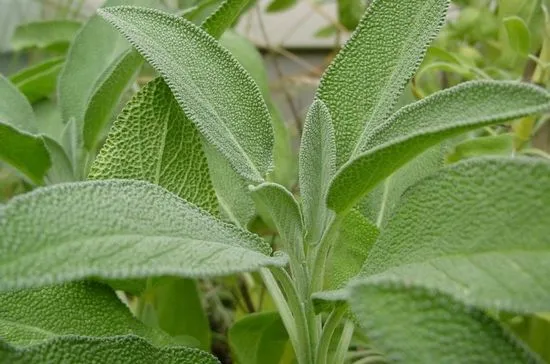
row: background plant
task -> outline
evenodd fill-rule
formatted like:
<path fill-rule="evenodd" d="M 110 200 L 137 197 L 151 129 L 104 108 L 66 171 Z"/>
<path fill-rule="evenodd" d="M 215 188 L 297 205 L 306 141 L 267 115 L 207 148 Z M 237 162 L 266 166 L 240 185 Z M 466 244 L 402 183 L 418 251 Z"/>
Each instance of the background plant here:
<path fill-rule="evenodd" d="M 2 330 L 7 335 L 2 353 L 7 361 L 35 361 L 50 355 L 92 355 L 107 360 L 115 356 L 135 360 L 193 362 L 213 359 L 195 348 L 210 349 L 210 332 L 199 294 L 201 286 L 217 286 L 220 277 L 249 271 L 223 283 L 248 310 L 277 308 L 279 313 L 261 312 L 239 319 L 229 330 L 229 343 L 237 362 L 264 362 L 268 354 L 273 361 L 326 362 L 392 360 L 484 361 L 479 352 L 498 361 L 536 360 L 536 356 L 500 327 L 514 314 L 539 314 L 526 322 L 542 322 L 548 291 L 545 282 L 546 219 L 548 163 L 542 159 L 509 158 L 475 158 L 441 170 L 449 138 L 523 117 L 518 123 L 541 123 L 534 116 L 549 109 L 549 95 L 540 88 L 513 82 L 471 82 L 434 94 L 394 112 L 396 102 L 441 24 L 447 5 L 444 1 L 399 4 L 380 0 L 373 3 L 351 39 L 326 72 L 307 116 L 300 148 L 299 203 L 291 191 L 283 157 L 288 150 L 288 137 L 261 77 L 250 78 L 243 67 L 258 64 L 232 55 L 215 41 L 246 6 L 245 2 L 226 1 L 201 23 L 202 30 L 178 16 L 140 8 L 107 8 L 101 13 L 137 48 L 137 52 L 96 15 L 77 33 L 58 78 L 61 119 L 58 135 L 48 136 L 25 99 L 7 79 L 1 89 L 10 107 L 3 107 L 3 159 L 21 170 L 31 184 L 42 184 L 91 179 L 87 182 L 63 183 L 23 195 L 2 206 L 2 291 L 24 290 L 3 294 Z M 138 52 L 161 74 L 131 98 L 110 128 L 110 122 L 143 61 Z M 536 351 L 535 339 L 545 338 L 545 331 L 521 333 Z M 141 323 L 132 316 L 113 293 L 112 288 L 120 291 Z M 77 325 L 83 311 L 95 321 L 93 327 Z M 272 299 L 264 306 L 260 277 Z M 58 306 L 63 303 L 70 312 L 58 321 Z M 227 314 L 222 301 L 210 314 Z M 452 336 L 452 343 L 433 336 L 434 332 Z M 195 19 L 196 6 L 182 14 Z M 42 308 L 31 314 L 23 309 L 31 305 Z M 421 82 L 410 88 L 420 98 Z"/>

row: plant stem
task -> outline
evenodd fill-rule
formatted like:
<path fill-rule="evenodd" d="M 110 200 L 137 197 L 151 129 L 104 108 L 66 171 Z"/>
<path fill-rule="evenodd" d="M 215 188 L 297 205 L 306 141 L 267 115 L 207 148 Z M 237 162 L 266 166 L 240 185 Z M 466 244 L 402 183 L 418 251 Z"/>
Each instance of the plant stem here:
<path fill-rule="evenodd" d="M 317 292 L 322 290 L 326 262 L 328 253 L 336 236 L 342 217 L 339 215 L 331 219 L 326 230 L 314 252 L 313 256 L 312 281 L 310 294 Z"/>
<path fill-rule="evenodd" d="M 345 322 L 343 330 L 336 350 L 332 356 L 330 362 L 333 363 L 343 363 L 345 359 L 348 350 L 353 334 L 354 328 L 354 324 L 349 320 Z"/>
<path fill-rule="evenodd" d="M 317 346 L 316 357 L 316 364 L 329 364 L 328 359 L 328 351 L 333 335 L 341 320 L 345 313 L 345 309 L 341 307 L 333 309 L 332 311 L 324 324 L 322 334 Z"/>

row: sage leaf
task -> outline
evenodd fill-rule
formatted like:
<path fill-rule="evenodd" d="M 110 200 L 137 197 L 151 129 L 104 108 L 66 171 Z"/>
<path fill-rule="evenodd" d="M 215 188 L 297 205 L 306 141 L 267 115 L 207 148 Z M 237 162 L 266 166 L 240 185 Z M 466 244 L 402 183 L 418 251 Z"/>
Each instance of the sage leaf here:
<path fill-rule="evenodd" d="M 123 357 L 125 362 L 139 364 L 158 363 L 181 364 L 215 364 L 219 363 L 211 354 L 192 348 L 177 346 L 158 348 L 152 345 L 144 339 L 133 335 L 101 338 L 74 336 L 62 336 L 31 347 L 20 349 L 9 346 L 0 339 L 0 361 L 15 364 L 28 364 L 50 362 L 66 362 L 87 364 L 98 363 L 110 363 L 120 361 Z"/>
<path fill-rule="evenodd" d="M 441 291 L 467 304 L 488 309 L 496 309 L 517 312 L 531 312 L 548 311 L 550 307 L 550 285 L 545 278 L 550 272 L 547 262 L 550 246 L 550 227 L 547 218 L 550 207 L 550 165 L 547 161 L 523 158 L 486 157 L 468 160 L 452 165 L 423 180 L 408 191 L 403 198 L 403 202 L 390 220 L 371 250 L 359 276 L 372 281 L 389 279 L 412 283 Z"/>
<path fill-rule="evenodd" d="M 205 212 L 160 187 L 146 182 L 126 180 L 110 180 L 63 184 L 36 190 L 13 199 L 0 210 L 0 274 L 3 278 L 0 284 L 0 291 L 62 283 L 87 278 L 98 278 L 104 280 L 128 280 L 169 275 L 188 278 L 221 276 L 244 271 L 253 271 L 265 266 L 285 266 L 287 259 L 282 255 L 271 257 L 270 246 L 256 235 L 222 222 Z"/>
<path fill-rule="evenodd" d="M 261 182 L 271 165 L 273 141 L 273 134 L 269 112 L 257 86 L 240 64 L 210 36 L 201 29 L 184 19 L 151 9 L 121 6 L 98 10 L 100 14 L 126 37 L 163 77 L 186 114 L 197 126 L 208 142 L 214 145 L 240 175 L 252 182 Z M 218 75 L 214 84 L 212 75 Z"/>
<path fill-rule="evenodd" d="M 76 282 L 37 289 L 16 291 L 0 294 L 0 330 L 3 340 L 18 348 L 34 345 L 61 336 L 68 335 L 102 337 L 121 335 L 138 335 L 153 342 L 164 343 L 170 343 L 172 339 L 167 335 L 149 328 L 137 320 L 120 300 L 112 289 L 105 285 L 95 282 Z"/>
<path fill-rule="evenodd" d="M 354 30 L 357 26 L 365 9 L 365 2 L 358 0 L 338 0 L 337 2 L 338 18 L 339 22 L 348 30 Z"/>
<path fill-rule="evenodd" d="M 538 358 L 528 350 L 501 327 L 499 323 L 480 310 L 466 306 L 441 293 L 399 283 L 381 282 L 377 284 L 358 282 L 352 286 L 349 302 L 353 313 L 372 345 L 383 352 L 389 362 L 422 363 L 434 362 L 443 363 L 463 363 L 486 362 L 488 358 L 494 363 L 516 363 L 539 362 Z"/>
<path fill-rule="evenodd" d="M 510 134 L 502 134 L 493 136 L 479 137 L 465 140 L 453 146 L 452 150 L 449 151 L 445 157 L 446 163 L 454 163 L 464 159 L 476 157 L 482 155 L 512 155 L 514 150 L 514 136 Z"/>
<path fill-rule="evenodd" d="M 30 48 L 49 49 L 64 51 L 69 45 L 82 25 L 79 21 L 65 19 L 63 20 L 55 20 L 37 21 L 19 25 L 15 30 L 11 40 L 11 44 L 14 51 L 19 51 Z"/>
<path fill-rule="evenodd" d="M 91 168 L 88 179 L 108 179 L 117 178 L 143 180 L 159 185 L 182 198 L 212 213 L 217 212 L 217 201 L 210 178 L 206 158 L 203 151 L 201 138 L 193 124 L 186 118 L 167 85 L 161 78 L 157 78 L 146 85 L 131 99 L 116 120 L 105 143 Z"/>
<path fill-rule="evenodd" d="M 251 0 L 224 0 L 204 21 L 201 25 L 202 29 L 214 38 L 219 39 L 238 17 Z"/>
<path fill-rule="evenodd" d="M 53 94 L 56 88 L 57 77 L 63 65 L 65 58 L 63 57 L 56 57 L 24 69 L 15 74 L 10 77 L 10 81 L 18 88 L 20 92 L 24 94 L 30 103 L 34 103 Z"/>
<path fill-rule="evenodd" d="M 304 217 L 304 223 L 308 242 L 315 243 L 319 241 L 331 214 L 325 204 L 326 196 L 330 182 L 336 171 L 336 150 L 333 127 L 329 110 L 322 101 L 316 100 L 311 106 L 306 118 L 301 143 L 299 157 L 299 179 Z"/>
<path fill-rule="evenodd" d="M 36 121 L 32 108 L 28 101 L 14 85 L 6 78 L 2 75 L 0 75 L 0 122 L 6 123 L 21 131 L 34 134 L 37 130 Z"/>
<path fill-rule="evenodd" d="M 288 335 L 279 315 L 278 312 L 262 312 L 248 315 L 237 321 L 229 330 L 228 334 L 229 344 L 231 349 L 239 363 L 244 364 L 280 364 L 289 341 Z"/>
<path fill-rule="evenodd" d="M 409 1 L 393 0 L 375 0 L 370 5 L 350 39 L 336 57 L 323 76 L 316 97 L 325 102 L 331 113 L 334 125 L 337 151 L 337 166 L 341 166 L 364 146 L 364 140 L 372 130 L 384 122 L 391 112 L 405 86 L 417 69 L 426 51 L 427 47 L 436 35 L 444 20 L 448 4 L 448 0 L 413 0 Z"/>
<path fill-rule="evenodd" d="M 430 147 L 448 138 L 485 126 L 544 111 L 550 109 L 550 94 L 541 88 L 526 84 L 504 81 L 472 81 L 435 93 L 424 99 L 404 107 L 371 133 L 361 154 L 351 160 L 338 171 L 331 184 L 327 198 L 327 205 L 337 212 L 344 212 L 353 207 L 363 196 L 374 188 L 378 183 L 404 164 Z"/>

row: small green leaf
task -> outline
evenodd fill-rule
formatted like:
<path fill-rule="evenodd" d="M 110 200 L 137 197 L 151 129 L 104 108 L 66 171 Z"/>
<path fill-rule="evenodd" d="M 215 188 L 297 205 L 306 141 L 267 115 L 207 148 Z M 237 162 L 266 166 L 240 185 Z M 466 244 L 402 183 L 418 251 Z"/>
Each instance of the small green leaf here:
<path fill-rule="evenodd" d="M 327 264 L 324 288 L 328 290 L 333 289 L 338 289 L 344 287 L 352 277 L 356 276 L 360 271 L 366 259 L 371 248 L 378 236 L 379 232 L 375 225 L 370 222 L 356 210 L 352 210 L 344 219 L 339 228 L 339 234 L 332 248 Z"/>
<path fill-rule="evenodd" d="M 378 0 L 372 3 L 349 40 L 322 77 L 316 96 L 325 102 L 331 113 L 335 131 L 337 154 L 337 166 L 341 166 L 354 154 L 360 150 L 368 134 L 387 119 L 405 86 L 418 67 L 427 47 L 435 36 L 442 24 L 448 4 L 448 0 L 390 0 L 382 1 Z"/>
<path fill-rule="evenodd" d="M 177 346 L 158 348 L 152 345 L 144 339 L 134 335 L 116 336 L 105 338 L 100 338 L 73 336 L 58 337 L 40 344 L 22 349 L 17 349 L 6 344 L 0 338 L 0 361 L 13 364 L 54 363 L 76 363 L 87 364 L 124 362 L 136 364 L 162 363 L 173 364 L 215 364 L 219 363 L 211 354 L 192 348 Z"/>
<path fill-rule="evenodd" d="M 334 25 L 333 24 L 329 24 L 315 32 L 314 36 L 318 38 L 326 38 L 334 36 L 338 32 L 338 28 Z"/>
<path fill-rule="evenodd" d="M 299 157 L 299 178 L 304 216 L 304 223 L 308 242 L 315 243 L 319 241 L 329 219 L 331 215 L 325 204 L 326 196 L 330 182 L 336 171 L 336 150 L 333 127 L 329 110 L 322 101 L 316 100 L 311 106 L 306 118 L 301 143 Z"/>
<path fill-rule="evenodd" d="M 372 345 L 383 352 L 389 362 L 424 363 L 478 363 L 490 361 L 496 363 L 522 363 L 539 362 L 538 358 L 517 341 L 496 322 L 481 311 L 464 305 L 443 294 L 399 283 L 381 282 L 377 284 L 358 282 L 352 286 L 349 302 L 353 313 Z"/>
<path fill-rule="evenodd" d="M 169 344 L 170 338 L 165 334 L 148 328 L 136 319 L 116 295 L 112 289 L 105 285 L 93 282 L 77 282 L 62 285 L 30 290 L 24 290 L 0 294 L 0 335 L 7 342 L 16 347 L 27 347 L 60 336 L 71 335 L 101 337 L 120 335 L 138 335 L 151 341 L 163 341 Z"/>
<path fill-rule="evenodd" d="M 297 0 L 272 0 L 268 5 L 266 9 L 266 12 L 278 12 L 286 10 L 290 8 L 296 4 Z"/>
<path fill-rule="evenodd" d="M 121 280 L 170 275 L 187 278 L 220 276 L 240 272 L 256 270 L 264 266 L 285 266 L 287 260 L 286 256 L 280 255 L 272 257 L 269 245 L 257 236 L 223 222 L 158 186 L 145 182 L 125 180 L 110 180 L 62 184 L 40 189 L 13 199 L 0 209 L 0 291 L 72 281 L 87 278 L 99 278 L 105 280 Z"/>
<path fill-rule="evenodd" d="M 151 9 L 121 6 L 98 10 L 100 14 L 127 37 L 138 50 L 162 75 L 187 116 L 195 123 L 208 142 L 215 146 L 241 176 L 253 182 L 261 182 L 270 167 L 272 159 L 273 133 L 269 112 L 257 86 L 238 62 L 210 36 L 201 29 L 184 19 Z"/>
<path fill-rule="evenodd" d="M 236 360 L 241 364 L 279 364 L 289 340 L 286 330 L 277 312 L 265 312 L 248 315 L 236 322 L 230 329 L 228 334 L 230 347 L 235 356 Z"/>
<path fill-rule="evenodd" d="M 208 17 L 201 25 L 202 29 L 214 38 L 219 39 L 224 33 L 235 21 L 241 13 L 249 4 L 250 0 L 224 0 Z"/>
<path fill-rule="evenodd" d="M 0 75 L 0 122 L 6 123 L 21 131 L 29 133 L 35 133 L 37 129 L 35 117 L 31 106 L 27 100 L 13 84 L 6 78 L 2 75 Z"/>
<path fill-rule="evenodd" d="M 514 51 L 523 56 L 527 56 L 529 54 L 531 46 L 531 39 L 530 32 L 526 24 L 523 19 L 517 16 L 511 16 L 503 19 L 503 23 L 506 30 L 508 36 L 508 40 L 510 45 Z"/>
<path fill-rule="evenodd" d="M 28 180 L 34 184 L 40 185 L 44 183 L 44 178 L 51 165 L 50 156 L 42 138 L 17 129 L 10 125 L 0 121 L 0 155 L 0 160 L 7 163 L 22 173 Z"/>
<path fill-rule="evenodd" d="M 95 151 L 100 143 L 105 129 L 109 124 L 115 110 L 119 104 L 126 89 L 137 75 L 143 62 L 142 58 L 138 53 L 133 50 L 127 50 L 111 63 L 110 67 L 105 70 L 102 76 L 95 85 L 93 95 L 89 100 L 84 117 L 84 124 L 83 135 L 84 147 L 91 151 Z"/>
<path fill-rule="evenodd" d="M 20 51 L 29 48 L 45 48 L 59 50 L 65 50 L 69 45 L 82 25 L 79 21 L 70 20 L 52 20 L 32 22 L 20 25 L 16 28 L 11 40 L 11 43 L 14 51 Z"/>
<path fill-rule="evenodd" d="M 63 132 L 65 125 L 62 120 L 60 110 L 55 101 L 51 99 L 45 99 L 32 105 L 36 120 L 40 121 L 37 125 L 38 129 L 41 134 L 46 135 L 59 142 L 61 142 Z"/>
<path fill-rule="evenodd" d="M 365 1 L 361 0 L 337 0 L 338 12 L 338 18 L 339 22 L 343 25 L 349 30 L 353 30 L 357 27 L 360 20 L 365 10 Z"/>
<path fill-rule="evenodd" d="M 30 103 L 34 103 L 53 94 L 56 88 L 57 77 L 63 65 L 65 58 L 63 57 L 56 57 L 24 69 L 15 74 L 10 77 L 10 81 L 26 96 Z"/>
<path fill-rule="evenodd" d="M 543 277 L 550 275 L 550 269 L 547 263 L 550 255 L 550 225 L 547 217 L 550 212 L 550 163 L 544 160 L 521 158 L 486 157 L 468 160 L 452 165 L 423 180 L 408 191 L 403 198 L 403 202 L 390 220 L 371 250 L 360 275 L 372 281 L 390 279 L 413 283 L 443 292 L 463 302 L 479 307 L 520 312 L 537 312 L 550 310 L 550 282 Z"/>
<path fill-rule="evenodd" d="M 42 135 L 41 138 L 48 152 L 52 166 L 48 171 L 46 177 L 48 184 L 53 184 L 58 183 L 75 181 L 72 165 L 66 153 L 63 148 L 58 142 L 46 135 Z"/>
<path fill-rule="evenodd" d="M 455 145 L 451 151 L 445 157 L 447 163 L 454 163 L 464 159 L 485 155 L 512 155 L 514 147 L 514 136 L 510 134 L 501 134 L 501 135 L 482 137 L 478 137 L 466 140 Z"/>
<path fill-rule="evenodd" d="M 365 144 L 361 154 L 340 169 L 332 181 L 327 198 L 328 206 L 339 213 L 350 209 L 382 180 L 390 175 L 401 166 L 430 147 L 448 138 L 485 126 L 544 111 L 550 109 L 550 94 L 541 88 L 522 83 L 501 81 L 472 81 L 435 93 L 424 99 L 404 107 L 372 132 Z"/>
<path fill-rule="evenodd" d="M 212 213 L 216 213 L 217 209 L 216 197 L 209 174 L 206 158 L 202 149 L 201 138 L 193 124 L 186 118 L 167 85 L 161 78 L 157 78 L 146 85 L 130 100 L 115 122 L 102 149 L 91 168 L 89 179 L 105 179 L 118 178 L 144 180 L 158 185 Z"/>

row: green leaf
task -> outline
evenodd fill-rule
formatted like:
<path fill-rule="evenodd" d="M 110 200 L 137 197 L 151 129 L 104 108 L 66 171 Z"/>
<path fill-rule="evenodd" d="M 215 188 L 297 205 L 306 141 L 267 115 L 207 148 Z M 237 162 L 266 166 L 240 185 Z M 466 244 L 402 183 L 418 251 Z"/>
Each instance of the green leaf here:
<path fill-rule="evenodd" d="M 144 180 L 161 186 L 182 198 L 212 213 L 217 211 L 216 197 L 209 174 L 206 158 L 202 149 L 201 138 L 193 124 L 186 118 L 167 85 L 161 78 L 157 78 L 146 85 L 131 99 L 116 120 L 102 149 L 91 168 L 89 179 L 103 179 L 118 178 Z"/>
<path fill-rule="evenodd" d="M 299 178 L 304 216 L 304 223 L 307 234 L 307 240 L 311 243 L 317 243 L 320 239 L 323 232 L 331 215 L 325 204 L 326 196 L 330 182 L 336 171 L 336 150 L 334 132 L 330 112 L 322 101 L 315 100 L 307 114 L 302 137 L 299 156 Z"/>
<path fill-rule="evenodd" d="M 17 129 L 10 125 L 0 121 L 0 140 L 3 140 L 0 144 L 0 160 L 7 163 L 19 171 L 32 183 L 40 185 L 44 183 L 44 178 L 51 165 L 51 163 L 48 151 L 41 137 L 33 135 Z"/>
<path fill-rule="evenodd" d="M 278 12 L 286 10 L 290 8 L 295 5 L 297 1 L 295 0 L 272 0 L 268 5 L 266 9 L 266 12 Z"/>
<path fill-rule="evenodd" d="M 350 306 L 360 325 L 374 347 L 382 351 L 389 362 L 424 363 L 434 362 L 441 363 L 472 363 L 477 362 L 518 363 L 539 362 L 538 358 L 512 337 L 494 320 L 490 318 L 483 312 L 474 308 L 467 307 L 447 296 L 436 291 L 431 291 L 405 284 L 382 282 L 377 284 L 358 282 L 351 287 Z"/>
<path fill-rule="evenodd" d="M 250 0 L 224 0 L 201 25 L 202 29 L 214 38 L 219 39 L 226 30 L 231 27 L 241 13 L 249 4 Z"/>
<path fill-rule="evenodd" d="M 337 165 L 341 166 L 354 154 L 362 149 L 365 139 L 371 131 L 387 119 L 405 86 L 418 67 L 427 47 L 435 36 L 442 24 L 448 4 L 448 0 L 412 0 L 408 1 L 394 0 L 378 1 L 372 3 L 349 40 L 322 77 L 316 96 L 325 102 L 331 113 L 335 131 L 337 154 Z"/>
<path fill-rule="evenodd" d="M 46 135 L 42 135 L 41 138 L 48 152 L 51 163 L 51 167 L 48 171 L 46 177 L 48 184 L 50 184 L 75 181 L 72 165 L 64 149 L 58 142 Z"/>
<path fill-rule="evenodd" d="M 143 308 L 151 313 L 153 322 L 150 322 L 151 326 L 158 327 L 176 339 L 187 340 L 191 338 L 198 341 L 198 347 L 203 350 L 210 351 L 211 339 L 209 321 L 203 308 L 201 300 L 200 293 L 195 280 L 169 277 L 163 277 L 154 280 L 141 296 Z"/>
<path fill-rule="evenodd" d="M 333 246 L 327 263 L 324 288 L 328 290 L 331 289 L 338 289 L 344 287 L 350 279 L 358 274 L 365 261 L 372 246 L 376 240 L 379 234 L 377 227 L 365 218 L 362 214 L 353 209 L 343 220 L 339 228 L 339 234 Z"/>
<path fill-rule="evenodd" d="M 210 36 L 202 30 L 186 20 L 156 10 L 131 7 L 113 7 L 99 10 L 100 14 L 125 35 L 140 52 L 162 75 L 187 116 L 195 123 L 208 142 L 214 145 L 242 177 L 254 182 L 261 182 L 269 168 L 272 160 L 273 134 L 269 113 L 258 87 L 238 62 Z"/>
<path fill-rule="evenodd" d="M 375 187 L 360 204 L 361 212 L 372 221 L 380 228 L 384 226 L 388 219 L 399 205 L 403 194 L 408 188 L 423 178 L 433 173 L 443 166 L 444 162 L 443 151 L 444 147 L 440 145 L 436 145 L 421 154 L 400 168 Z"/>
<path fill-rule="evenodd" d="M 24 290 L 0 294 L 0 332 L 3 339 L 16 347 L 27 347 L 60 336 L 71 335 L 101 337 L 120 335 L 138 335 L 152 341 L 169 343 L 171 339 L 165 334 L 148 328 L 134 317 L 125 305 L 120 300 L 112 289 L 105 285 L 93 282 L 77 282 L 62 285 L 30 290 Z"/>
<path fill-rule="evenodd" d="M 398 168 L 428 148 L 448 138 L 479 128 L 550 109 L 550 94 L 541 88 L 516 82 L 472 81 L 435 93 L 424 99 L 404 107 L 373 131 L 366 142 L 361 154 L 349 162 L 338 171 L 331 184 L 327 199 L 328 206 L 339 213 L 350 209 L 379 182 L 391 174 Z"/>
<path fill-rule="evenodd" d="M 485 308 L 522 312 L 548 311 L 550 307 L 550 283 L 545 279 L 550 273 L 550 269 L 547 263 L 550 254 L 548 214 L 550 210 L 550 163 L 544 160 L 521 158 L 484 157 L 465 161 L 452 165 L 421 181 L 405 194 L 404 201 L 388 223 L 370 252 L 361 272 L 362 277 L 370 276 L 369 281 L 377 281 L 389 278 L 437 289 L 465 303 Z"/>
<path fill-rule="evenodd" d="M 286 330 L 277 312 L 262 312 L 248 315 L 236 322 L 229 330 L 228 336 L 229 340 L 229 344 L 236 360 L 241 364 L 279 364 L 289 340 Z"/>
<path fill-rule="evenodd" d="M 337 0 L 338 14 L 338 18 L 339 22 L 343 25 L 349 30 L 353 30 L 357 27 L 362 16 L 365 10 L 365 2 L 361 0 Z"/>
<path fill-rule="evenodd" d="M 32 347 L 21 349 L 14 348 L 6 344 L 0 339 L 0 361 L 13 364 L 54 363 L 79 363 L 83 364 L 123 362 L 139 364 L 158 363 L 181 364 L 213 364 L 220 363 L 210 354 L 196 349 L 179 346 L 160 348 L 155 347 L 144 339 L 133 335 L 117 336 L 106 338 L 99 338 L 72 336 L 59 337 Z"/>
<path fill-rule="evenodd" d="M 331 37 L 336 35 L 339 29 L 333 24 L 329 24 L 329 25 L 319 29 L 319 30 L 315 32 L 314 36 L 318 38 L 326 38 Z"/>
<path fill-rule="evenodd" d="M 55 101 L 51 99 L 47 99 L 38 102 L 32 105 L 36 120 L 41 120 L 37 125 L 40 133 L 46 135 L 61 143 L 63 131 L 65 127 L 65 125 L 62 120 L 60 110 Z"/>
<path fill-rule="evenodd" d="M 7 123 L 11 125 L 18 130 L 29 133 L 35 133 L 37 129 L 35 117 L 31 106 L 27 100 L 13 84 L 8 79 L 1 75 L 0 76 L 0 122 Z"/>
<path fill-rule="evenodd" d="M 58 283 L 87 278 L 97 278 L 105 280 L 121 280 L 170 275 L 189 278 L 221 276 L 244 271 L 253 271 L 265 266 L 284 266 L 287 260 L 285 256 L 270 257 L 270 246 L 257 236 L 221 221 L 158 186 L 145 182 L 125 180 L 108 180 L 56 185 L 16 197 L 2 207 L 0 225 L 0 291 Z"/>
<path fill-rule="evenodd" d="M 525 56 L 529 54 L 531 46 L 530 38 L 530 32 L 526 24 L 523 19 L 517 16 L 511 16 L 503 19 L 503 23 L 507 33 L 509 42 L 513 50 L 521 55 Z"/>
<path fill-rule="evenodd" d="M 105 129 L 109 124 L 115 110 L 119 104 L 126 89 L 137 75 L 143 62 L 142 58 L 138 53 L 133 50 L 128 50 L 120 55 L 106 70 L 95 86 L 95 90 L 92 97 L 89 100 L 84 117 L 84 122 L 83 137 L 84 145 L 88 150 L 95 151 L 100 143 Z"/>
<path fill-rule="evenodd" d="M 454 163 L 464 159 L 485 155 L 512 155 L 514 148 L 514 136 L 510 134 L 501 134 L 501 135 L 478 137 L 466 140 L 455 145 L 451 151 L 445 157 L 447 163 Z"/>
<path fill-rule="evenodd" d="M 65 50 L 69 45 L 82 25 L 79 21 L 67 20 L 57 20 L 37 21 L 19 25 L 15 30 L 11 40 L 13 50 L 17 52 L 29 48 L 37 48 L 46 49 Z"/>
<path fill-rule="evenodd" d="M 57 77 L 63 65 L 65 58 L 63 57 L 56 57 L 24 69 L 15 74 L 10 77 L 10 81 L 24 94 L 30 103 L 34 103 L 53 94 L 56 88 Z"/>

